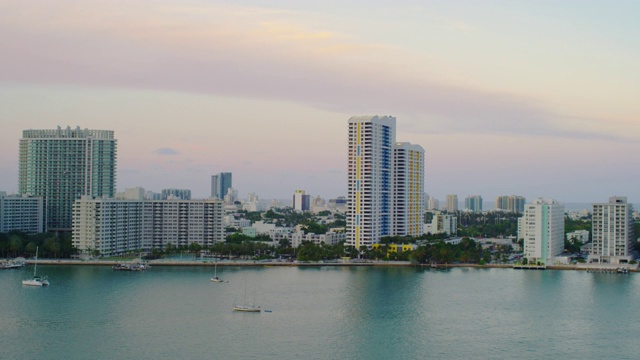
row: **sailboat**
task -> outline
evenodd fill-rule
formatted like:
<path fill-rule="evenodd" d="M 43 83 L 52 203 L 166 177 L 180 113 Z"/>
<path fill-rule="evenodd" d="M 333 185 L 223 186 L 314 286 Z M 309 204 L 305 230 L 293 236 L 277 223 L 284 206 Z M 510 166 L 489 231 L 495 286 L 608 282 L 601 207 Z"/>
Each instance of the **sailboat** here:
<path fill-rule="evenodd" d="M 214 267 L 214 276 L 209 280 L 212 282 L 225 282 L 225 281 L 218 277 L 217 274 L 217 262 L 216 260 Z"/>
<path fill-rule="evenodd" d="M 47 286 L 50 284 L 46 277 L 43 277 L 37 276 L 36 270 L 37 270 L 38 248 L 37 246 L 36 251 L 36 253 L 34 265 L 34 272 L 33 279 L 23 280 L 22 279 L 22 283 L 23 285 L 34 286 Z"/>
<path fill-rule="evenodd" d="M 261 310 L 260 306 L 256 306 L 255 303 L 255 288 L 254 291 L 254 298 L 253 303 L 251 303 L 247 304 L 246 299 L 246 279 L 245 277 L 245 282 L 244 295 L 243 304 L 238 305 L 234 303 L 233 307 L 233 311 L 246 312 L 261 312 Z"/>

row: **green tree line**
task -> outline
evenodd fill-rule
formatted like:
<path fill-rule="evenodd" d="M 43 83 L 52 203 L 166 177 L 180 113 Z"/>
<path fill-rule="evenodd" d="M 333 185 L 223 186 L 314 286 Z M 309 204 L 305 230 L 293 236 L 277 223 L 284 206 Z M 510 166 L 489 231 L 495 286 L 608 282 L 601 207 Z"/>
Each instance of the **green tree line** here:
<path fill-rule="evenodd" d="M 22 232 L 15 231 L 7 233 L 0 233 L 0 257 L 4 258 L 19 257 L 34 257 L 38 247 L 38 256 L 44 258 L 68 258 L 77 253 L 77 249 L 72 245 L 71 233 L 50 233 L 28 234 Z"/>

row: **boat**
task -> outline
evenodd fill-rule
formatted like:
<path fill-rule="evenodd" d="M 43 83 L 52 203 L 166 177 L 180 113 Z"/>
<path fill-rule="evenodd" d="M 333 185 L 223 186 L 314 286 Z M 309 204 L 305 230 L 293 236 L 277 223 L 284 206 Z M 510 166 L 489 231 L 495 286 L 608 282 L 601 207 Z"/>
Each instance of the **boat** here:
<path fill-rule="evenodd" d="M 237 305 L 234 300 L 233 309 L 233 311 L 244 312 L 258 313 L 262 311 L 261 310 L 260 306 L 256 306 L 255 303 L 255 288 L 254 291 L 254 299 L 253 303 L 251 303 L 247 304 L 246 299 L 246 278 L 245 280 L 245 284 L 244 295 L 243 304 Z"/>
<path fill-rule="evenodd" d="M 25 264 L 24 262 L 20 262 L 13 260 L 2 260 L 4 261 L 0 261 L 0 269 L 12 269 L 19 268 L 25 266 Z"/>
<path fill-rule="evenodd" d="M 216 260 L 214 267 L 214 276 L 209 280 L 212 282 L 225 282 L 225 281 L 221 279 L 221 278 L 217 276 L 217 262 Z"/>
<path fill-rule="evenodd" d="M 38 250 L 38 246 L 36 249 L 36 253 L 34 265 L 34 274 L 32 279 L 22 280 L 22 285 L 33 286 L 46 286 L 51 285 L 46 277 L 37 276 L 37 268 Z"/>
<path fill-rule="evenodd" d="M 143 263 L 119 263 L 111 267 L 113 270 L 122 271 L 145 271 L 147 266 Z"/>

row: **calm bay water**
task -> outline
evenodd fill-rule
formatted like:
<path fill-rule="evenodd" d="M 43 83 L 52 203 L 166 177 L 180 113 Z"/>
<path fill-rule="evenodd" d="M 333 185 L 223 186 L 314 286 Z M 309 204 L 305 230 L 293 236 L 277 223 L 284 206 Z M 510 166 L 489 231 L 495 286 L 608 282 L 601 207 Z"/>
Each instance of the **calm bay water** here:
<path fill-rule="evenodd" d="M 142 273 L 116 272 L 107 267 L 38 266 L 39 273 L 49 276 L 52 286 L 45 288 L 22 287 L 20 280 L 29 276 L 31 268 L 0 271 L 0 359 L 236 359 L 388 359 L 392 358 L 475 359 L 544 359 L 548 358 L 589 359 L 634 359 L 640 356 L 637 337 L 640 332 L 640 275 L 595 274 L 573 271 L 522 271 L 507 269 L 454 269 L 445 271 L 408 268 L 222 268 L 221 276 L 231 283 L 209 283 L 213 268 L 190 268 L 154 267 Z M 233 301 L 243 302 L 245 278 L 250 300 L 255 290 L 257 303 L 270 312 L 256 314 L 231 312 Z"/>

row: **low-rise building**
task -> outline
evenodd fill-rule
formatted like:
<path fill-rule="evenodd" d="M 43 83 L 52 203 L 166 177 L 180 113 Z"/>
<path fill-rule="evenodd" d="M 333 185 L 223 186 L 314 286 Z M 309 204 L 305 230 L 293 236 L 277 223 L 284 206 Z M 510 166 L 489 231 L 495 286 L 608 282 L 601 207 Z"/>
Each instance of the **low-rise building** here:
<path fill-rule="evenodd" d="M 577 240 L 583 244 L 589 242 L 589 231 L 587 230 L 576 230 L 576 231 L 569 233 L 566 234 L 566 239 L 574 244 Z"/>

